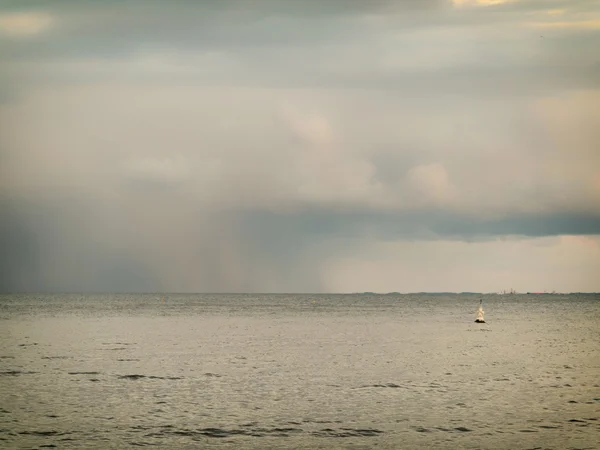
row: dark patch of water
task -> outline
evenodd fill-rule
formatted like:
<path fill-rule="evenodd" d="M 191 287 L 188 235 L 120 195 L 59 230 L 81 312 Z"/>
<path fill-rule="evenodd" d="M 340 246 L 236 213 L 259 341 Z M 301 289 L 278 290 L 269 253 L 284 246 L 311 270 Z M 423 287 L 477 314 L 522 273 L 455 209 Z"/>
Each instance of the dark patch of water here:
<path fill-rule="evenodd" d="M 0 376 L 4 375 L 5 376 L 16 376 L 30 374 L 35 374 L 39 372 L 30 371 L 10 370 L 8 371 L 2 371 L 0 372 Z"/>
<path fill-rule="evenodd" d="M 119 380 L 120 379 L 127 379 L 132 380 L 145 379 L 143 378 L 150 379 L 171 380 L 179 380 L 184 378 L 182 377 L 168 377 L 154 376 L 138 374 L 131 374 L 129 375 L 118 375 Z"/>

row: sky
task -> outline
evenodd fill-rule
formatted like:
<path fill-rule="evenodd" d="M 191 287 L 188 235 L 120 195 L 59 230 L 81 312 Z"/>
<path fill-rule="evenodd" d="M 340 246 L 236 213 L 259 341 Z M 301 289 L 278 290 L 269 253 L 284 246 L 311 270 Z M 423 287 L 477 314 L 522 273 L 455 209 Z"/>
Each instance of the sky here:
<path fill-rule="evenodd" d="M 0 1 L 0 291 L 67 292 L 497 292 L 503 290 L 577 292 L 600 292 L 600 1 L 582 0 L 341 0 L 99 1 Z"/>

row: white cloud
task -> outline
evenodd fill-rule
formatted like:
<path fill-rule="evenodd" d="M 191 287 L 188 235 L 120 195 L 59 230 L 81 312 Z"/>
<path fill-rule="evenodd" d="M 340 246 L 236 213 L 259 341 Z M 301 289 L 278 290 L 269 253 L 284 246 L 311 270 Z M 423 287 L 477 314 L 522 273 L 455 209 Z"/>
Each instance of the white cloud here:
<path fill-rule="evenodd" d="M 454 202 L 458 200 L 456 187 L 450 182 L 447 171 L 443 165 L 438 162 L 433 164 L 421 165 L 414 167 L 408 172 L 407 179 L 407 183 L 412 192 L 417 194 L 417 198 L 424 202 L 424 206 L 434 206 L 451 207 Z"/>
<path fill-rule="evenodd" d="M 310 145 L 326 151 L 332 147 L 336 142 L 336 138 L 330 121 L 321 114 L 315 113 L 305 114 L 289 109 L 283 111 L 283 118 L 288 125 L 292 133 L 300 139 Z"/>
<path fill-rule="evenodd" d="M 528 25 L 536 28 L 545 29 L 573 29 L 596 30 L 600 29 L 600 19 L 591 19 L 589 20 L 582 20 L 560 21 L 529 22 Z"/>
<path fill-rule="evenodd" d="M 44 12 L 16 12 L 10 13 L 0 13 L 0 34 L 15 38 L 24 38 L 34 36 L 42 33 L 53 27 L 56 21 L 54 16 Z"/>
<path fill-rule="evenodd" d="M 375 168 L 366 155 L 356 151 L 351 142 L 347 142 L 335 132 L 332 123 L 321 113 L 303 113 L 297 109 L 286 107 L 282 115 L 283 123 L 294 137 L 299 138 L 298 144 L 291 142 L 287 151 L 290 166 L 295 174 L 286 184 L 290 202 L 305 205 L 327 206 L 337 208 L 355 207 L 361 205 L 376 204 L 381 201 L 383 186 L 374 179 Z"/>
<path fill-rule="evenodd" d="M 490 6 L 503 4 L 515 2 L 519 0 L 451 0 L 454 6 L 462 7 L 463 6 Z"/>

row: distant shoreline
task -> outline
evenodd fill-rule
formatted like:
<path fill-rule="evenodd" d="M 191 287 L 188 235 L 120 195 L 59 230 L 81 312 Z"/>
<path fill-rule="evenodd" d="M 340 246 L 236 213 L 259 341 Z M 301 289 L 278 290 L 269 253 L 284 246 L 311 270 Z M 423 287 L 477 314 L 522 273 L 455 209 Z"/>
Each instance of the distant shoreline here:
<path fill-rule="evenodd" d="M 62 292 L 56 291 L 41 292 L 29 291 L 18 291 L 14 292 L 0 292 L 0 295 L 154 295 L 158 296 L 179 295 L 309 295 L 319 296 L 328 295 L 365 296 L 388 296 L 427 295 L 431 296 L 450 295 L 489 296 L 504 296 L 545 295 L 549 296 L 570 295 L 600 295 L 600 292 L 516 292 L 506 293 L 490 292 L 486 293 L 480 292 L 403 292 L 394 292 L 380 293 L 367 291 L 363 292 L 109 292 L 88 292 L 66 291 Z"/>

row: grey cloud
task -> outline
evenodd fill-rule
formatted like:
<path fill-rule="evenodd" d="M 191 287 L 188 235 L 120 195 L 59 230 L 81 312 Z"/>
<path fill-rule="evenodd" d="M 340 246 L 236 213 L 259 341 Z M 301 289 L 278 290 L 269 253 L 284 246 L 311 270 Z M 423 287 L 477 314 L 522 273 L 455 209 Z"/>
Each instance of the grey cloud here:
<path fill-rule="evenodd" d="M 549 236 L 565 234 L 600 234 L 600 215 L 565 214 L 515 215 L 493 220 L 482 220 L 472 215 L 464 216 L 438 211 L 408 212 L 397 214 L 353 213 L 334 213 L 326 209 L 307 211 L 295 214 L 279 214 L 256 211 L 233 211 L 222 214 L 199 210 L 187 222 L 164 203 L 174 199 L 157 197 L 141 210 L 135 201 L 106 209 L 86 200 L 55 201 L 12 207 L 5 201 L 2 206 L 4 211 L 12 209 L 11 222 L 4 220 L 1 234 L 3 275 L 0 291 L 28 290 L 129 292 L 186 291 L 216 292 L 221 291 L 265 291 L 318 292 L 324 288 L 320 266 L 327 258 L 353 254 L 356 250 L 354 244 L 365 240 L 458 240 L 467 242 L 489 240 L 508 235 L 525 237 Z M 193 203 L 180 203 L 177 208 L 193 210 Z M 161 216 L 167 228 L 159 224 Z"/>
<path fill-rule="evenodd" d="M 257 62 L 246 65 L 238 61 L 233 64 L 235 70 L 225 67 L 210 72 L 183 68 L 179 73 L 171 74 L 140 70 L 129 72 L 110 72 L 106 70 L 79 72 L 66 68 L 33 65 L 11 71 L 11 81 L 5 84 L 5 101 L 12 99 L 24 89 L 24 84 L 36 86 L 45 85 L 87 85 L 104 81 L 127 83 L 147 82 L 160 86 L 176 82 L 180 85 L 225 87 L 229 86 L 280 89 L 331 89 L 383 91 L 413 97 L 427 93 L 445 94 L 450 92 L 456 95 L 472 97 L 482 96 L 493 97 L 535 97 L 551 95 L 567 90 L 593 90 L 600 87 L 600 63 L 589 59 L 584 67 L 561 63 L 561 58 L 540 64 L 536 67 L 509 67 L 502 69 L 491 67 L 435 69 L 423 69 L 412 71 L 380 72 L 376 70 L 371 71 L 357 65 L 353 72 L 342 68 L 327 70 L 320 66 L 320 61 L 302 60 L 313 65 L 314 70 L 302 72 L 300 61 L 284 66 L 268 61 L 261 65 Z"/>
<path fill-rule="evenodd" d="M 279 88 L 322 88 L 375 89 L 401 92 L 405 94 L 429 92 L 456 92 L 465 95 L 545 95 L 568 89 L 596 89 L 600 82 L 600 57 L 596 49 L 600 34 L 599 29 L 533 30 L 525 32 L 516 24 L 536 19 L 528 13 L 559 7 L 562 3 L 551 1 L 520 1 L 485 7 L 453 9 L 449 1 L 359 2 L 252 2 L 251 9 L 246 2 L 134 2 L 44 2 L 29 5 L 54 12 L 58 19 L 55 28 L 37 36 L 3 42 L 4 77 L 13 95 L 29 83 L 39 84 L 92 83 L 100 81 L 179 83 L 222 86 L 228 85 Z M 121 70 L 114 64 L 127 64 L 147 54 L 170 55 L 168 71 L 152 68 Z M 591 3 L 579 0 L 569 3 L 564 20 L 572 20 L 591 8 Z M 95 61 L 97 68 L 83 70 L 68 63 L 77 60 Z"/>
<path fill-rule="evenodd" d="M 159 90 L 152 87 L 114 91 L 109 88 L 78 89 L 74 92 L 49 90 L 45 98 L 5 116 L 4 123 L 12 130 L 2 138 L 6 161 L 4 182 L 7 187 L 30 179 L 31 187 L 53 185 L 69 179 L 73 188 L 96 193 L 108 186 L 126 196 L 134 194 L 146 199 L 168 193 L 210 207 L 286 210 L 300 210 L 321 204 L 344 210 L 401 210 L 423 204 L 428 195 L 457 190 L 457 198 L 442 199 L 434 206 L 452 211 L 475 209 L 491 213 L 512 214 L 519 210 L 587 211 L 595 201 L 585 190 L 592 174 L 597 134 L 592 106 L 594 98 L 547 106 L 551 112 L 563 110 L 574 120 L 547 122 L 532 114 L 529 102 L 502 99 L 467 101 L 459 95 L 436 97 L 395 97 L 369 92 L 282 92 L 275 95 L 268 91 Z M 299 124 L 287 124 L 278 111 L 282 106 L 299 104 L 300 97 L 322 114 L 315 118 L 299 109 Z M 298 141 L 295 127 L 308 136 Z M 568 167 L 569 171 L 556 173 L 556 165 Z M 38 132 L 26 134 L 24 124 Z M 553 133 L 561 122 L 562 134 Z M 569 147 L 576 135 L 577 148 Z M 326 138 L 324 143 L 310 141 Z"/>
<path fill-rule="evenodd" d="M 522 14 L 526 12 L 542 11 L 553 6 L 553 2 L 517 2 L 482 8 L 453 9 L 448 0 L 392 1 L 372 2 L 326 2 L 254 1 L 250 3 L 237 1 L 201 2 L 137 3 L 91 2 L 87 3 L 53 2 L 39 4 L 57 15 L 58 22 L 54 28 L 40 36 L 4 43 L 4 58 L 30 58 L 91 56 L 105 57 L 126 56 L 158 48 L 167 51 L 173 50 L 246 52 L 255 48 L 283 48 L 287 49 L 315 44 L 366 42 L 379 32 L 389 34 L 420 30 L 451 30 L 474 25 L 479 33 L 486 31 L 486 25 L 518 23 L 524 20 Z M 573 2 L 568 11 L 579 11 L 586 2 Z M 376 24 L 364 20 L 373 15 L 378 18 Z"/>
<path fill-rule="evenodd" d="M 0 216 L 0 291 L 9 292 L 18 291 L 29 285 L 33 290 L 40 289 L 43 285 L 39 277 L 39 264 L 38 241 L 36 234 L 30 228 L 30 220 L 22 216 L 15 207 L 11 207 L 8 200 L 0 201 L 2 212 Z"/>
<path fill-rule="evenodd" d="M 24 291 L 117 292 L 191 292 L 322 291 L 318 265 L 309 263 L 311 235 L 297 236 L 290 243 L 283 229 L 270 236 L 262 236 L 242 226 L 237 213 L 223 214 L 196 208 L 193 203 L 169 194 L 143 191 L 153 199 L 147 201 L 130 195 L 126 201 L 107 203 L 77 195 L 66 198 L 36 198 L 35 202 L 5 198 L 0 206 L 7 213 L 0 222 L 0 266 L 3 270 L 0 280 L 0 292 Z"/>
<path fill-rule="evenodd" d="M 573 214 L 561 213 L 512 215 L 495 219 L 479 219 L 475 214 L 461 215 L 440 211 L 407 212 L 396 214 L 351 213 L 343 214 L 333 214 L 327 211 L 315 211 L 296 216 L 260 212 L 249 214 L 243 218 L 242 223 L 251 231 L 253 236 L 265 238 L 285 231 L 289 236 L 300 236 L 311 235 L 312 239 L 325 241 L 334 236 L 349 238 L 375 237 L 386 240 L 432 240 L 444 239 L 469 241 L 476 240 L 488 240 L 503 236 L 537 237 L 565 235 L 600 235 L 600 214 Z"/>
<path fill-rule="evenodd" d="M 26 291 L 36 292 L 70 290 L 75 291 L 113 291 L 124 292 L 132 290 L 151 292 L 161 289 L 156 278 L 140 260 L 135 261 L 127 254 L 98 243 L 94 231 L 87 228 L 86 220 L 82 220 L 86 212 L 77 201 L 29 201 L 4 197 L 0 205 L 3 212 L 2 225 L 0 232 L 0 267 L 2 267 L 2 277 L 0 281 L 0 290 L 6 292 Z M 57 208 L 57 204 L 70 204 L 69 208 Z"/>
<path fill-rule="evenodd" d="M 70 0 L 31 0 L 26 3 L 18 0 L 5 0 L 3 4 L 3 9 L 12 10 L 23 10 L 40 9 L 64 11 L 76 9 L 84 10 L 111 9 L 115 7 L 121 7 L 124 11 L 151 12 L 180 8 L 186 11 L 197 9 L 206 12 L 235 12 L 242 11 L 249 14 L 262 14 L 270 12 L 274 14 L 311 15 L 341 15 L 380 11 L 385 12 L 409 9 L 428 9 L 447 5 L 446 0 L 373 0 L 367 3 L 361 0 L 327 1 L 311 0 L 299 3 L 294 0 L 252 0 L 252 4 L 247 0 L 222 0 L 215 2 L 208 0 L 173 0 L 169 2 L 169 9 L 162 0 L 90 0 L 86 1 Z"/>
<path fill-rule="evenodd" d="M 37 54 L 37 62 L 6 64 L 4 69 L 13 85 L 12 92 L 17 92 L 24 84 L 73 83 L 87 84 L 102 81 L 172 83 L 212 86 L 248 86 L 278 88 L 310 88 L 363 89 L 396 91 L 405 94 L 431 92 L 452 92 L 470 96 L 487 95 L 546 95 L 569 89 L 596 89 L 600 82 L 600 59 L 595 44 L 600 38 L 599 30 L 578 31 L 558 37 L 541 38 L 533 32 L 521 43 L 487 38 L 480 44 L 469 43 L 474 48 L 460 59 L 439 63 L 439 57 L 447 59 L 451 52 L 466 52 L 461 42 L 440 47 L 442 38 L 397 37 L 394 45 L 383 36 L 374 37 L 359 24 L 350 24 L 319 27 L 325 34 L 320 42 L 318 29 L 308 32 L 299 24 L 282 24 L 282 29 L 295 44 L 280 36 L 271 44 L 271 28 L 258 26 L 248 30 L 249 37 L 232 35 L 213 38 L 196 34 L 173 44 L 177 49 L 188 48 L 181 53 L 172 52 L 172 47 L 148 43 L 142 45 L 146 38 L 134 35 L 126 44 L 127 37 L 118 38 L 114 44 L 101 38 L 87 42 L 85 37 L 65 36 L 63 43 L 44 37 L 39 45 L 32 42 L 27 43 Z M 114 64 L 130 64 L 136 59 L 114 59 L 115 54 L 123 51 L 131 58 L 139 53 L 156 51 L 171 56 L 165 63 L 169 70 L 143 67 L 122 71 Z M 46 59 L 55 47 L 73 57 L 97 58 L 96 67 L 85 69 L 60 64 L 60 59 Z M 420 66 L 416 54 L 437 49 L 429 65 Z M 399 60 L 406 59 L 403 65 L 386 67 L 380 62 L 395 52 Z M 27 49 L 17 46 L 12 49 L 13 56 L 19 57 L 28 53 Z M 263 33 L 264 45 L 248 46 Z M 530 50 L 521 54 L 511 50 L 516 44 Z M 215 51 L 218 57 L 201 57 Z M 102 57 L 108 63 L 104 68 L 101 63 Z M 218 28 L 220 34 L 231 34 Z M 118 31 L 111 36 L 120 36 Z"/>
<path fill-rule="evenodd" d="M 205 291 L 319 291 L 328 285 L 322 266 L 327 260 L 358 253 L 357 242 L 389 240 L 426 240 L 485 241 L 509 235 L 529 237 L 600 233 L 599 191 L 591 185 L 598 176 L 598 116 L 593 92 L 576 96 L 577 91 L 599 88 L 598 30 L 553 30 L 544 38 L 513 26 L 528 11 L 561 6 L 555 2 L 519 2 L 455 11 L 448 2 L 355 2 L 273 3 L 207 2 L 151 3 L 125 2 L 53 2 L 31 4 L 58 14 L 57 27 L 46 34 L 3 43 L 0 88 L 0 186 L 4 196 L 0 226 L 0 290 Z M 592 4 L 576 0 L 568 6 L 572 18 Z"/>

